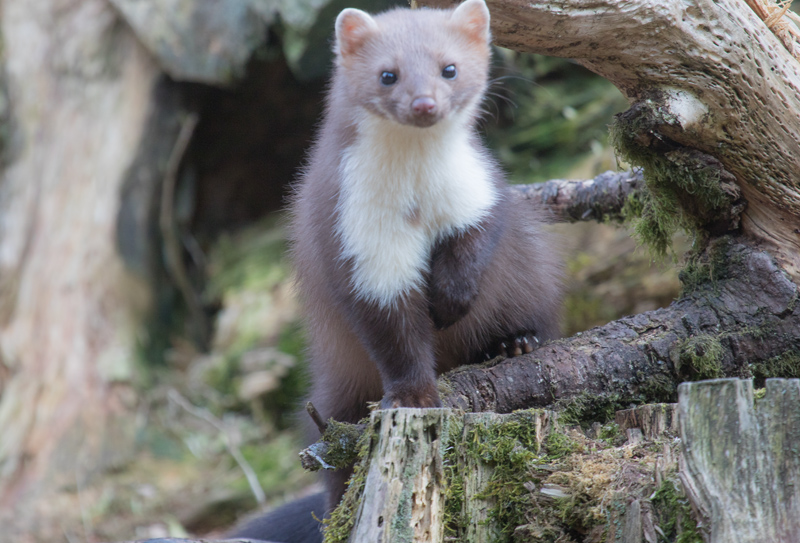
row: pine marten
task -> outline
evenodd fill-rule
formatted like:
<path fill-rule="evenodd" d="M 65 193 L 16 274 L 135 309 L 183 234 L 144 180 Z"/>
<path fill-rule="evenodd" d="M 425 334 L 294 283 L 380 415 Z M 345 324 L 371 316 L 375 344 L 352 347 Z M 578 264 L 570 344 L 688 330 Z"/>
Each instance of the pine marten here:
<path fill-rule="evenodd" d="M 484 0 L 467 0 L 453 10 L 397 9 L 373 16 L 356 9 L 344 9 L 336 19 L 335 68 L 322 127 L 291 201 L 291 252 L 297 272 L 297 285 L 307 320 L 312 381 L 311 400 L 323 417 L 354 423 L 368 414 L 367 403 L 380 401 L 381 408 L 440 406 L 436 376 L 464 363 L 479 361 L 497 345 L 508 354 L 528 353 L 537 341 L 557 337 L 561 292 L 561 265 L 550 237 L 544 230 L 542 212 L 510 195 L 501 170 L 475 131 L 488 81 L 490 61 L 490 16 Z M 348 473 L 336 472 L 327 477 L 327 510 L 339 502 Z M 270 532 L 242 532 L 238 536 L 269 538 Z M 323 507 L 320 498 L 302 506 Z"/>

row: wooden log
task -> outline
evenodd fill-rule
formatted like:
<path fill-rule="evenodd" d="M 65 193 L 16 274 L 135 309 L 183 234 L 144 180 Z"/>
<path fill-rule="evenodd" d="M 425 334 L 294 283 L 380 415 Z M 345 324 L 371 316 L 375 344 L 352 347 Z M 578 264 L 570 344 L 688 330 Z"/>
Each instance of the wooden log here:
<path fill-rule="evenodd" d="M 683 452 L 681 478 L 699 516 L 705 518 L 709 543 L 737 542 L 742 543 L 796 543 L 800 538 L 800 457 L 796 444 L 800 442 L 800 379 L 770 379 L 766 381 L 766 393 L 762 399 L 755 400 L 751 380 L 722 379 L 679 385 L 679 414 Z"/>
<path fill-rule="evenodd" d="M 667 435 L 678 436 L 677 404 L 647 404 L 630 409 L 617 411 L 615 415 L 615 420 L 622 432 L 632 428 L 639 428 L 646 439 L 653 439 Z"/>
<path fill-rule="evenodd" d="M 446 409 L 402 409 L 375 411 L 371 417 L 371 427 L 377 439 L 372 449 L 361 502 L 350 541 L 419 541 L 442 542 L 444 537 L 443 514 L 443 448 L 451 411 Z"/>
<path fill-rule="evenodd" d="M 642 188 L 644 182 L 641 169 L 635 169 L 630 171 L 614 172 L 608 171 L 588 180 L 569 180 L 555 179 L 540 183 L 516 185 L 511 186 L 511 190 L 515 197 L 530 201 L 546 209 L 554 221 L 569 222 L 592 220 L 600 222 L 608 220 L 620 221 L 622 217 L 622 209 L 631 194 Z"/>
<path fill-rule="evenodd" d="M 491 541 L 500 536 L 497 519 L 492 513 L 496 503 L 491 491 L 492 484 L 497 485 L 494 469 L 495 463 L 504 461 L 509 451 L 500 452 L 498 458 L 492 442 L 506 437 L 499 434 L 506 423 L 512 425 L 524 439 L 516 441 L 520 435 L 509 437 L 517 454 L 538 454 L 544 440 L 554 427 L 555 413 L 539 410 L 504 415 L 492 413 L 463 413 L 447 409 L 401 409 L 373 412 L 367 431 L 371 433 L 369 450 L 350 485 L 343 503 L 358 503 L 355 513 L 337 509 L 332 519 L 336 541 L 343 540 L 341 527 L 355 514 L 349 541 Z"/>

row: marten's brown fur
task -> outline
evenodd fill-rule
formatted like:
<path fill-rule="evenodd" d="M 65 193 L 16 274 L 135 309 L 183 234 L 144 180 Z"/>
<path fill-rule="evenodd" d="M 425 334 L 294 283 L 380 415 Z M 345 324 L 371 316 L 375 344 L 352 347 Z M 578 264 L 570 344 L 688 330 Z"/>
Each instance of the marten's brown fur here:
<path fill-rule="evenodd" d="M 358 10 L 344 10 L 336 21 L 336 64 L 323 125 L 291 204 L 291 244 L 299 291 L 307 319 L 312 383 L 311 400 L 323 417 L 354 423 L 368 414 L 367 402 L 381 401 L 381 407 L 439 407 L 436 376 L 463 363 L 481 360 L 488 348 L 504 340 L 529 334 L 543 340 L 556 337 L 561 296 L 559 257 L 535 207 L 511 198 L 501 170 L 480 141 L 474 127 L 488 82 L 490 55 L 489 13 L 483 0 L 468 0 L 453 10 L 394 10 L 374 17 Z M 347 473 L 337 473 L 328 480 L 329 508 L 342 494 Z"/>

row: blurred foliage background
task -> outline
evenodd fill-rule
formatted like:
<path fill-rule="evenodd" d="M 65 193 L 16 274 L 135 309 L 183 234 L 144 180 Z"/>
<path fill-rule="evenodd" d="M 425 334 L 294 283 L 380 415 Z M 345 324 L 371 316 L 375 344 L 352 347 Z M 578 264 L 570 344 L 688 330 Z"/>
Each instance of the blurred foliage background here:
<path fill-rule="evenodd" d="M 142 337 L 140 386 L 143 395 L 136 462 L 82 490 L 94 538 L 105 540 L 188 535 L 218 536 L 226 527 L 249 512 L 315 491 L 314 478 L 301 470 L 296 454 L 303 445 L 304 416 L 296 414 L 307 386 L 303 330 L 292 291 L 292 272 L 286 260 L 281 202 L 307 148 L 321 112 L 325 81 L 330 67 L 330 37 L 334 18 L 342 7 L 357 7 L 374 12 L 401 3 L 384 1 L 285 0 L 269 21 L 263 45 L 257 48 L 244 73 L 234 75 L 226 87 L 183 83 L 189 101 L 195 103 L 201 119 L 189 153 L 194 166 L 182 176 L 178 196 L 187 202 L 182 224 L 193 247 L 193 280 L 211 324 L 207 339 L 193 342 L 189 317 L 178 291 L 167 282 L 149 333 Z M 555 178 L 587 178 L 619 166 L 607 142 L 607 124 L 628 105 L 614 86 L 570 61 L 496 49 L 490 94 L 480 129 L 514 183 L 529 183 Z M 678 282 L 672 261 L 652 262 L 646 251 L 637 249 L 624 227 L 590 223 L 555 226 L 564 241 L 569 287 L 564 318 L 564 333 L 570 335 L 624 315 L 667 305 L 677 294 Z"/>

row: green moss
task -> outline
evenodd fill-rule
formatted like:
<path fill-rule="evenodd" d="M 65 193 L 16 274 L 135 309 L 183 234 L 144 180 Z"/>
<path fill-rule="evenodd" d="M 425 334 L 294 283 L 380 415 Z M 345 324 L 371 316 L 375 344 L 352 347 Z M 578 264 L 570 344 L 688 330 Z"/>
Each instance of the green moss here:
<path fill-rule="evenodd" d="M 612 446 L 617 446 L 622 444 L 626 438 L 620 429 L 619 425 L 615 422 L 609 422 L 601 427 L 597 437 L 601 440 Z"/>
<path fill-rule="evenodd" d="M 562 432 L 551 432 L 546 438 L 544 442 L 545 448 L 549 459 L 558 459 L 578 451 L 580 447 L 578 443 Z"/>
<path fill-rule="evenodd" d="M 584 493 L 574 493 L 569 498 L 563 498 L 556 501 L 556 510 L 561 521 L 573 531 L 580 533 L 588 533 L 591 528 L 597 524 L 597 520 L 591 510 L 591 506 L 595 505 L 591 497 Z"/>
<path fill-rule="evenodd" d="M 705 251 L 696 251 L 688 257 L 685 266 L 678 275 L 681 282 L 681 297 L 688 295 L 708 285 L 715 289 L 718 282 L 729 277 L 732 269 L 741 264 L 742 258 L 741 254 L 734 253 L 730 250 L 734 243 L 729 236 L 724 236 L 713 241 Z"/>
<path fill-rule="evenodd" d="M 609 140 L 624 161 L 643 168 L 645 188 L 635 196 L 630 197 L 623 209 L 623 217 L 631 223 L 638 240 L 652 251 L 654 255 L 663 256 L 670 250 L 672 236 L 680 229 L 698 235 L 709 225 L 729 211 L 733 198 L 720 184 L 720 168 L 714 161 L 696 151 L 680 148 L 675 144 L 667 144 L 659 132 L 659 126 L 674 124 L 676 120 L 664 114 L 658 103 L 658 96 L 651 100 L 645 100 L 624 113 L 616 116 L 610 130 Z"/>
<path fill-rule="evenodd" d="M 328 445 L 328 449 L 326 457 L 326 461 L 330 464 L 338 468 L 346 468 L 353 464 L 360 456 L 361 449 L 360 444 L 360 440 L 365 432 L 363 430 L 363 426 L 340 422 L 330 418 L 327 422 L 327 427 L 321 439 Z M 358 443 L 358 447 L 353 445 Z"/>
<path fill-rule="evenodd" d="M 755 362 L 750 364 L 750 370 L 754 378 L 760 382 L 767 378 L 800 378 L 800 350 L 790 350 L 762 362 Z"/>
<path fill-rule="evenodd" d="M 446 538 L 456 539 L 458 535 L 465 532 L 468 520 L 464 514 L 464 495 L 465 489 L 463 476 L 459 473 L 454 464 L 449 464 L 445 463 L 444 473 L 447 482 L 444 493 L 444 503 L 443 518 L 444 534 Z"/>
<path fill-rule="evenodd" d="M 692 510 L 688 500 L 678 486 L 677 482 L 667 478 L 656 491 L 651 501 L 658 520 L 658 524 L 662 531 L 666 541 L 678 543 L 702 543 L 703 539 L 698 530 L 696 522 L 692 518 Z"/>
<path fill-rule="evenodd" d="M 639 391 L 643 399 L 646 403 L 661 402 L 675 402 L 677 398 L 677 385 L 675 380 L 663 374 L 652 376 L 645 377 L 643 384 L 640 386 Z"/>
<path fill-rule="evenodd" d="M 443 491 L 444 506 L 443 511 L 443 522 L 445 537 L 457 540 L 457 536 L 464 533 L 468 520 L 464 515 L 465 483 L 463 475 L 459 468 L 459 456 L 463 454 L 463 447 L 460 443 L 460 437 L 463 431 L 463 423 L 453 423 L 453 420 L 464 420 L 459 417 L 452 417 L 447 433 L 451 445 L 446 448 L 443 455 L 443 468 L 445 485 Z"/>
<path fill-rule="evenodd" d="M 691 380 L 714 379 L 722 376 L 722 358 L 724 350 L 719 337 L 708 334 L 700 334 L 686 339 L 676 345 L 679 363 L 677 370 L 680 375 Z"/>
<path fill-rule="evenodd" d="M 371 424 L 359 439 L 357 448 L 359 461 L 355 464 L 353 473 L 348 482 L 347 489 L 339 504 L 327 519 L 322 520 L 325 527 L 324 534 L 324 543 L 343 543 L 348 541 L 356 519 L 356 514 L 363 492 L 366 480 L 367 468 L 366 461 L 369 455 L 369 451 L 375 438 L 375 429 Z"/>
<path fill-rule="evenodd" d="M 489 425 L 476 424 L 468 430 L 463 441 L 464 453 L 493 468 L 493 473 L 483 491 L 476 497 L 493 501 L 495 505 L 489 512 L 489 521 L 497 527 L 497 532 L 504 541 L 509 539 L 517 527 L 526 523 L 525 513 L 530 509 L 531 502 L 530 493 L 523 485 L 530 480 L 530 466 L 538 459 L 539 445 L 536 434 L 536 422 L 537 410 L 516 411 L 502 423 Z"/>
<path fill-rule="evenodd" d="M 556 402 L 556 408 L 560 413 L 559 421 L 565 425 L 577 424 L 584 428 L 588 428 L 593 422 L 605 423 L 614 419 L 616 411 L 627 407 L 618 394 L 593 394 L 585 392 L 572 398 Z"/>

